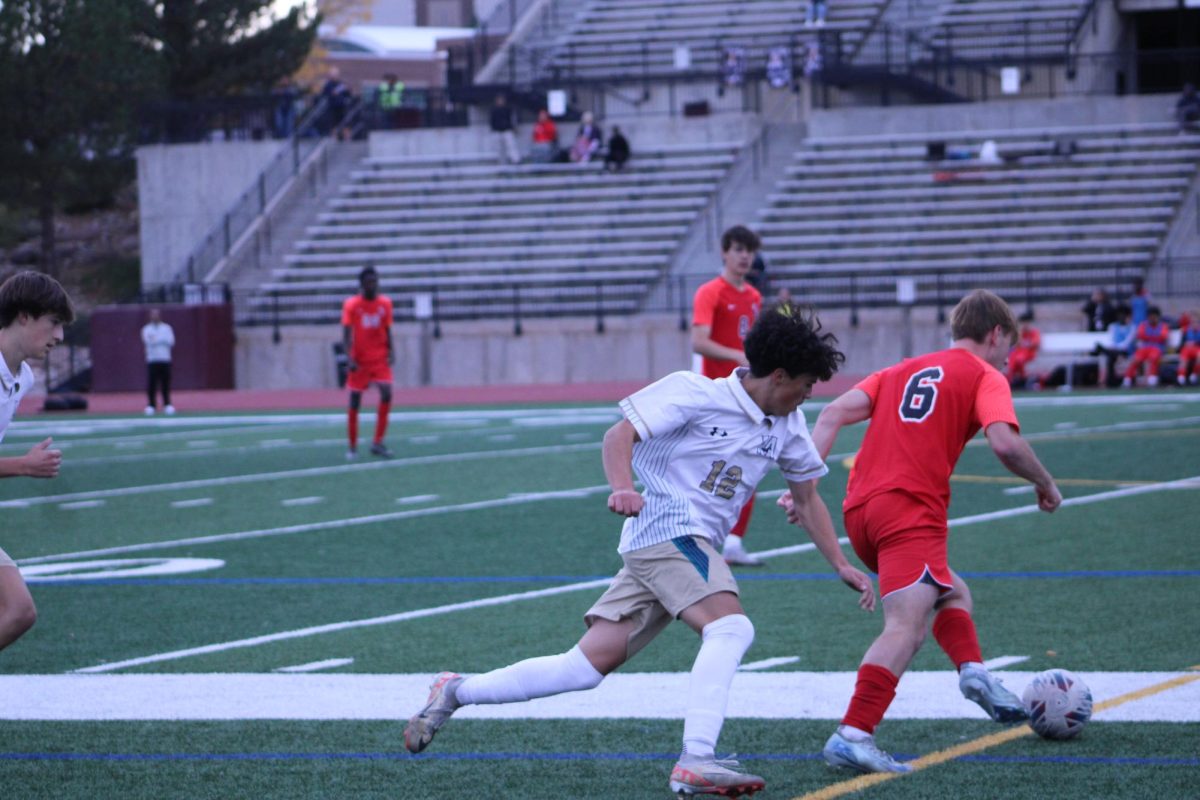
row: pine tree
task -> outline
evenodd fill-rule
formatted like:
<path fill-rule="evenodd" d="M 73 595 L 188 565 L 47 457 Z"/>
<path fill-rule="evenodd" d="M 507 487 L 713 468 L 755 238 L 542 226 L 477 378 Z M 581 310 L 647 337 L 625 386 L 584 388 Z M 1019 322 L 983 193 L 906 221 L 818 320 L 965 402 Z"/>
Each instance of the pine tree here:
<path fill-rule="evenodd" d="M 304 8 L 293 8 L 284 18 L 273 20 L 269 17 L 271 0 L 162 0 L 155 5 L 154 25 L 146 34 L 160 45 L 166 96 L 173 101 L 183 101 L 256 91 L 269 91 L 278 81 L 296 72 L 312 48 L 316 39 L 320 16 L 307 20 Z"/>
<path fill-rule="evenodd" d="M 54 220 L 65 186 L 108 160 L 129 158 L 136 108 L 153 84 L 154 55 L 149 43 L 130 34 L 147 11 L 144 0 L 4 0 L 0 8 L 0 122 L 0 197 L 13 205 L 37 210 L 41 231 L 41 268 L 53 275 L 57 270 Z"/>

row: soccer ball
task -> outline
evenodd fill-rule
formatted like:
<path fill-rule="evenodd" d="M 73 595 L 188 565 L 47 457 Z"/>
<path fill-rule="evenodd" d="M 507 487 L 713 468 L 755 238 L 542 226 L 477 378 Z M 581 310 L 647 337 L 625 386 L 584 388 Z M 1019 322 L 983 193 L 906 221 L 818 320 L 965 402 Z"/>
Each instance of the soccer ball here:
<path fill-rule="evenodd" d="M 1091 717 L 1093 704 L 1091 692 L 1087 686 L 1077 675 L 1062 669 L 1052 669 L 1036 674 L 1023 692 L 1022 700 L 1029 717 L 1029 723 L 1032 729 L 1043 738 L 1061 740 L 1072 738 L 1080 732 Z"/>

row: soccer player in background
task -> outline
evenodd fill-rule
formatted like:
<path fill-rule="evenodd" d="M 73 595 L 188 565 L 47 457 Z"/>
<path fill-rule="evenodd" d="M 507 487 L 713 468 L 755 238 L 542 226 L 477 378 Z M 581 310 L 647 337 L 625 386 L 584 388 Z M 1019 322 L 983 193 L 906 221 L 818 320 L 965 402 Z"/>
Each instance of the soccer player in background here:
<path fill-rule="evenodd" d="M 714 379 L 727 377 L 738 367 L 748 366 L 742 343 L 762 308 L 762 295 L 747 279 L 761 244 L 760 238 L 748 228 L 738 225 L 730 228 L 721 235 L 722 274 L 700 286 L 693 297 L 692 350 L 702 357 L 702 375 Z M 763 562 L 745 550 L 743 542 L 753 511 L 754 498 L 751 494 L 726 540 L 723 555 L 727 563 L 745 566 L 760 566 Z"/>
<path fill-rule="evenodd" d="M 33 387 L 34 376 L 28 362 L 37 359 L 44 359 L 52 348 L 63 341 L 64 326 L 74 320 L 73 307 L 63 287 L 54 279 L 41 273 L 26 271 L 12 276 L 0 286 L 0 441 L 22 398 Z M 9 645 L 30 629 L 36 620 L 36 607 L 18 568 L 10 557 L 0 548 L 0 650 Z M 51 448 L 52 440 L 48 438 L 31 448 L 24 456 L 0 458 L 0 478 L 19 476 L 52 479 L 59 473 L 62 452 Z"/>
<path fill-rule="evenodd" d="M 859 669 L 855 690 L 842 723 L 823 748 L 827 762 L 865 772 L 906 772 L 912 769 L 875 746 L 873 734 L 894 697 L 898 682 L 923 642 L 931 616 L 933 637 L 958 669 L 960 690 L 999 723 L 1025 719 L 1023 704 L 983 667 L 969 587 L 947 564 L 948 511 L 951 474 L 967 442 L 981 429 L 994 453 L 1008 470 L 1034 484 L 1040 509 L 1052 513 L 1063 499 L 1052 477 L 1020 434 L 1008 382 L 1001 372 L 1019 329 L 1010 309 L 997 295 L 977 290 L 958 303 L 951 316 L 952 346 L 874 373 L 823 409 L 811 433 L 819 455 L 826 459 L 841 427 L 866 420 L 871 421 L 851 471 L 843 507 L 846 531 L 858 556 L 878 576 L 884 612 L 884 631 L 868 648 Z"/>
<path fill-rule="evenodd" d="M 359 274 L 360 294 L 345 299 L 342 312 L 343 342 L 348 359 L 347 385 L 350 391 L 348 414 L 348 431 L 349 447 L 346 460 L 357 458 L 358 420 L 363 392 L 373 383 L 377 386 L 380 394 L 373 442 L 369 451 L 374 455 L 387 458 L 393 454 L 383 441 L 387 430 L 392 394 L 394 353 L 392 333 L 393 307 L 390 298 L 379 294 L 379 277 L 374 267 L 367 267 Z"/>
<path fill-rule="evenodd" d="M 593 688 L 678 618 L 700 635 L 701 644 L 692 669 L 684 722 L 682 753 L 670 776 L 670 790 L 687 794 L 721 794 L 733 797 L 763 789 L 763 779 L 740 771 L 737 762 L 716 758 L 715 746 L 724 721 L 729 689 L 735 672 L 754 637 L 754 628 L 740 605 L 736 580 L 717 551 L 745 502 L 772 466 L 778 465 L 788 484 L 797 520 L 844 583 L 857 592 L 860 607 L 873 610 L 875 598 L 870 578 L 845 560 L 828 511 L 815 486 L 827 471 L 810 438 L 800 406 L 818 380 L 828 380 L 843 360 L 832 334 L 820 332 L 819 321 L 789 304 L 767 309 L 745 339 L 748 366 L 715 381 L 687 371 L 673 373 L 620 402 L 623 418 L 605 434 L 601 460 L 611 489 L 607 508 L 626 518 L 618 549 L 624 563 L 608 589 L 583 617 L 588 629 L 574 647 L 562 654 L 530 659 L 480 675 L 442 673 L 435 678 L 426 706 L 411 719 L 404 732 L 406 748 L 421 752 L 456 709 L 464 705 L 506 703 Z M 634 470 L 646 488 L 634 489 Z"/>

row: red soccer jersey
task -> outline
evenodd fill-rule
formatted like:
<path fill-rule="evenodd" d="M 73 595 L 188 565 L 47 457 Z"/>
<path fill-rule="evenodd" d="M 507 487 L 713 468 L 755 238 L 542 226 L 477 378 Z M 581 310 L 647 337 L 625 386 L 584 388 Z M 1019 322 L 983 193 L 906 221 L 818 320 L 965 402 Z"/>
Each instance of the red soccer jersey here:
<path fill-rule="evenodd" d="M 952 348 L 905 361 L 869 376 L 856 386 L 872 398 L 872 410 L 866 435 L 850 474 L 844 508 L 850 510 L 878 494 L 890 491 L 904 491 L 944 517 L 947 513 L 950 497 L 949 478 L 967 442 L 982 428 L 996 422 L 1005 422 L 1019 428 L 1008 382 L 994 367 L 962 348 Z"/>
<path fill-rule="evenodd" d="M 1160 321 L 1157 325 L 1153 325 L 1147 320 L 1139 324 L 1136 330 L 1137 347 L 1142 348 L 1155 348 L 1159 350 L 1164 350 L 1169 340 L 1170 332 L 1166 323 Z"/>
<path fill-rule="evenodd" d="M 1040 333 L 1036 328 L 1030 327 L 1026 327 L 1021 329 L 1016 347 L 1027 350 L 1035 354 L 1040 349 L 1041 339 Z"/>
<path fill-rule="evenodd" d="M 351 328 L 352 333 L 350 358 L 359 363 L 386 361 L 388 354 L 388 330 L 392 324 L 393 317 L 391 299 L 381 295 L 372 300 L 367 300 L 359 294 L 348 298 L 344 303 L 342 314 L 342 324 Z"/>
<path fill-rule="evenodd" d="M 694 298 L 693 326 L 707 326 L 711 328 L 711 339 L 720 345 L 743 351 L 744 338 L 757 317 L 762 304 L 761 293 L 747 282 L 739 289 L 727 281 L 722 275 L 699 286 Z M 729 376 L 738 365 L 735 361 L 712 359 L 706 356 L 702 358 L 702 373 L 709 378 L 721 378 Z"/>

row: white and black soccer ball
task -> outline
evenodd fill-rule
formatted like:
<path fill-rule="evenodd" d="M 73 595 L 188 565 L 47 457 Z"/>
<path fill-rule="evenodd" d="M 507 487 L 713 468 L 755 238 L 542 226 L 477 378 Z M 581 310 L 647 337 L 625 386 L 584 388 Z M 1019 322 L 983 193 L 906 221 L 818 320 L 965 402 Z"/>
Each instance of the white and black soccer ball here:
<path fill-rule="evenodd" d="M 1023 692 L 1022 700 L 1029 717 L 1029 723 L 1032 729 L 1043 738 L 1061 740 L 1072 738 L 1080 732 L 1091 717 L 1093 705 L 1090 689 L 1078 676 L 1064 669 L 1052 669 L 1036 674 Z"/>

